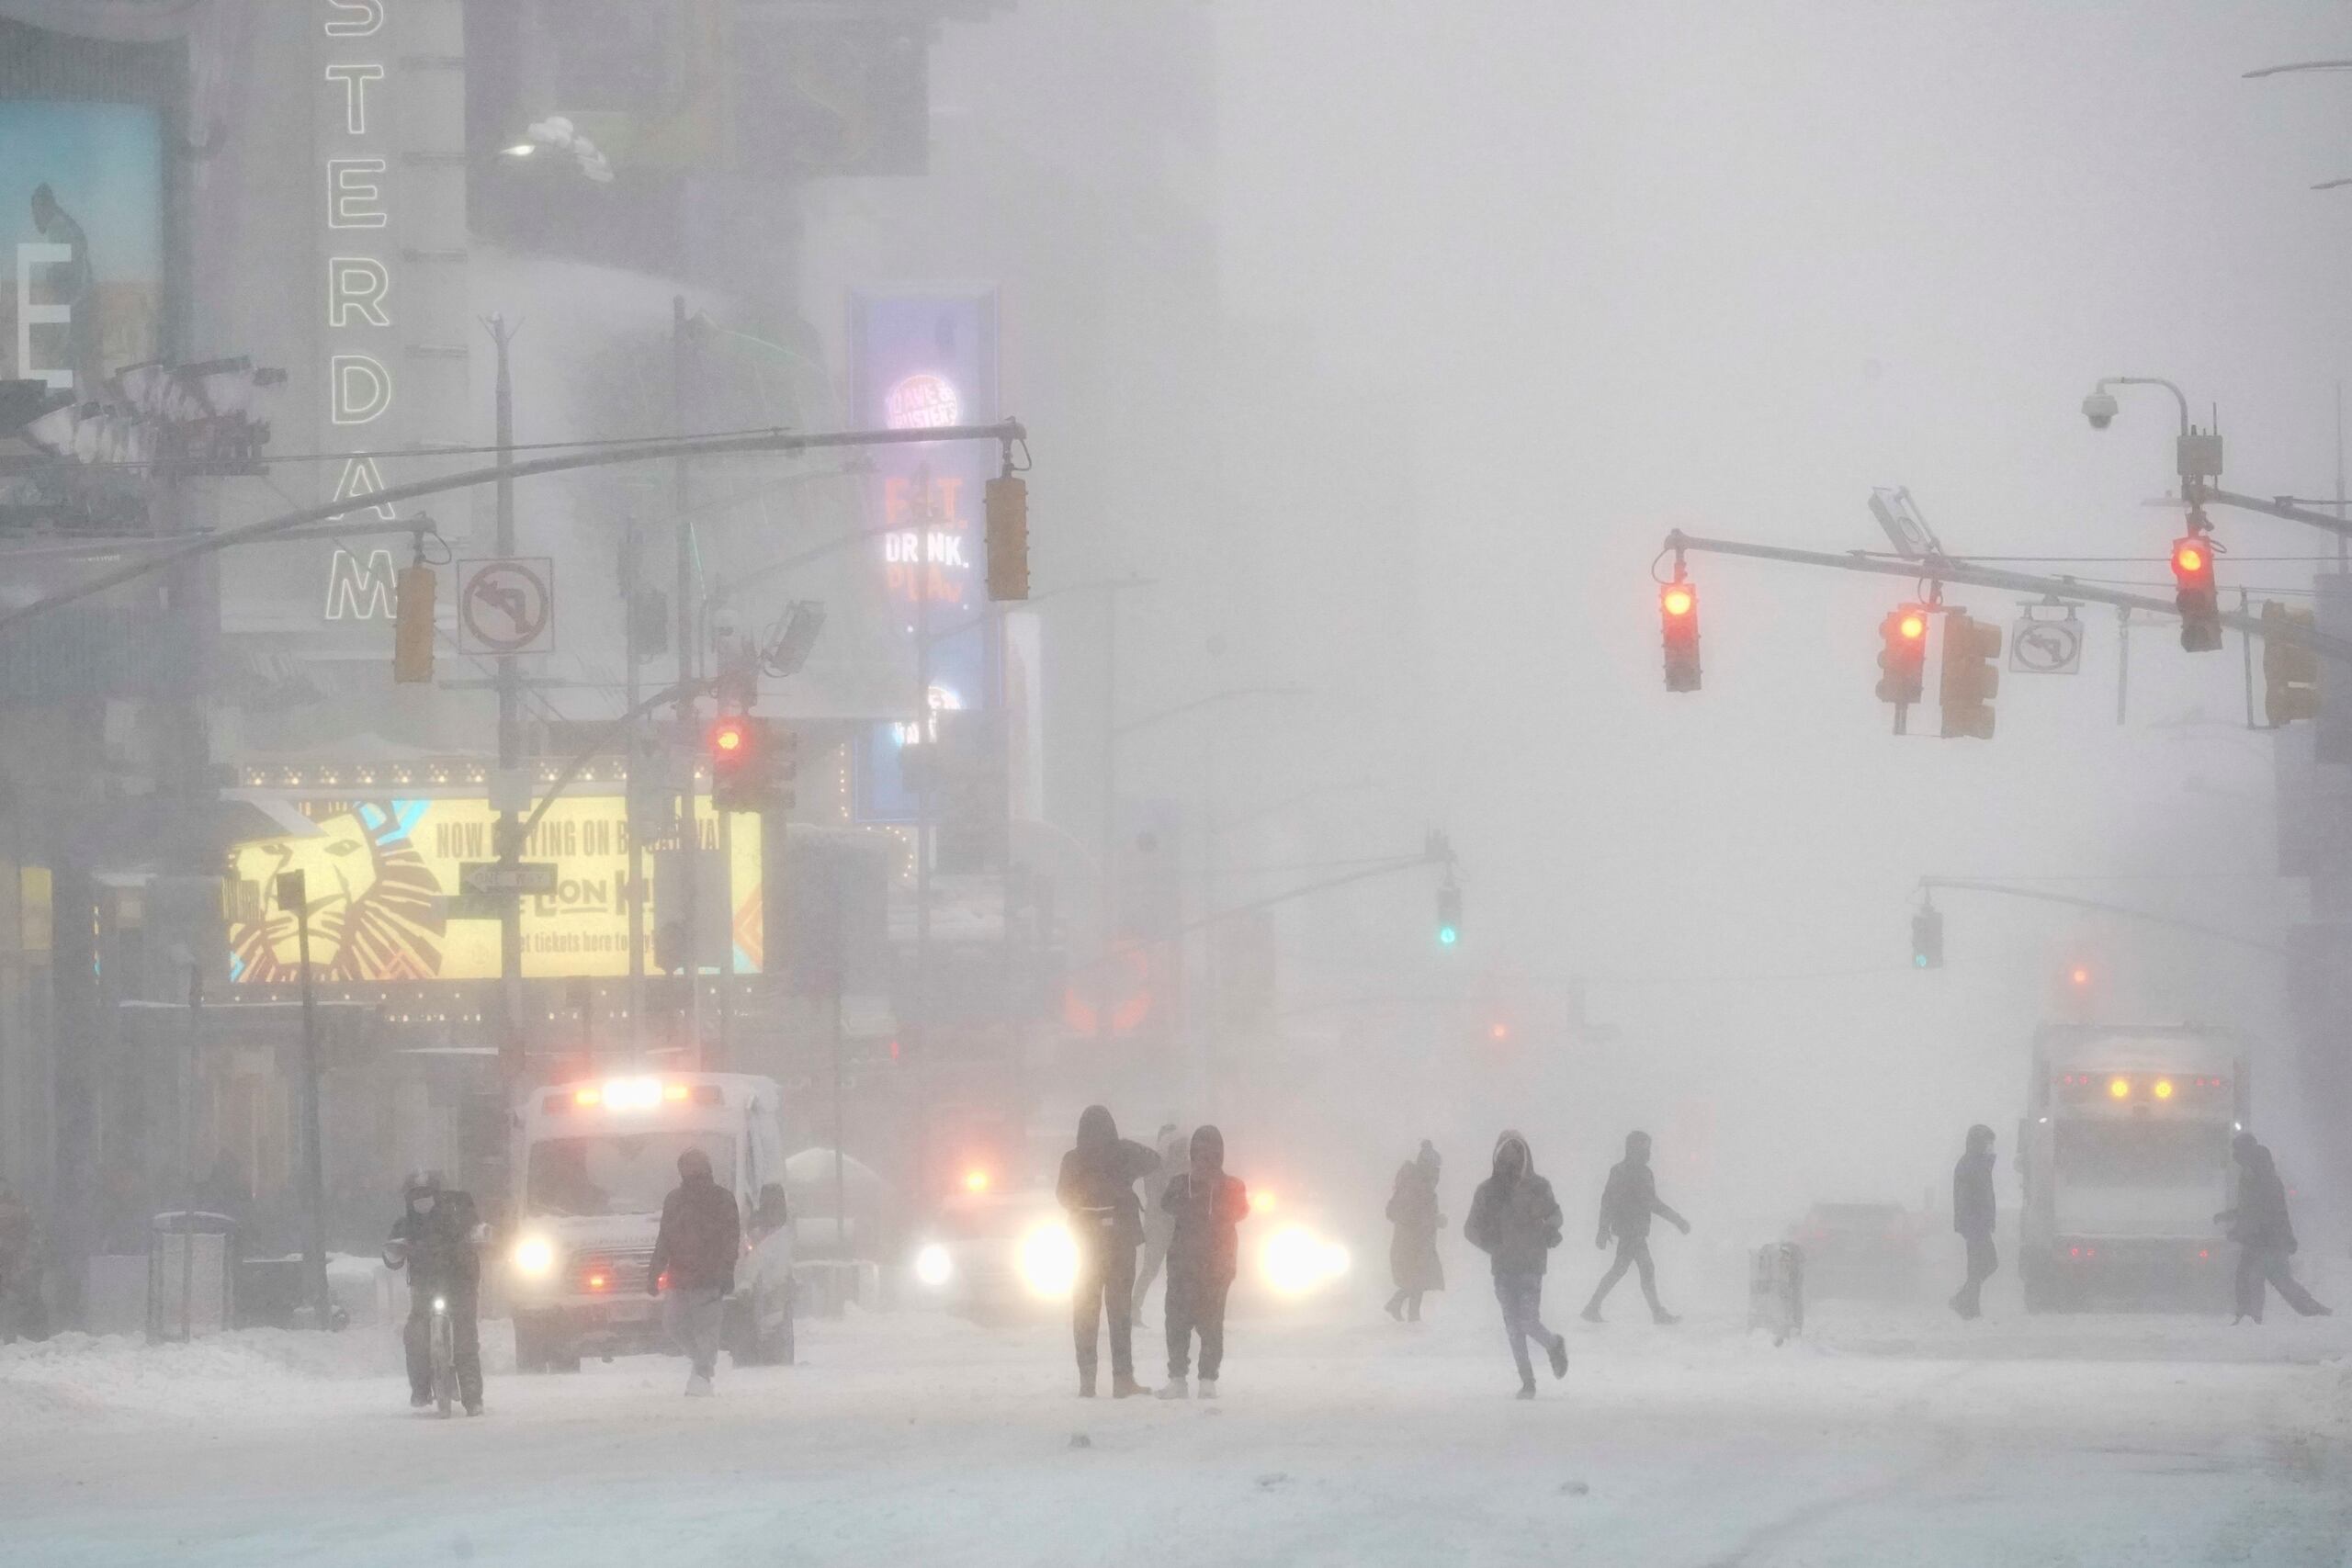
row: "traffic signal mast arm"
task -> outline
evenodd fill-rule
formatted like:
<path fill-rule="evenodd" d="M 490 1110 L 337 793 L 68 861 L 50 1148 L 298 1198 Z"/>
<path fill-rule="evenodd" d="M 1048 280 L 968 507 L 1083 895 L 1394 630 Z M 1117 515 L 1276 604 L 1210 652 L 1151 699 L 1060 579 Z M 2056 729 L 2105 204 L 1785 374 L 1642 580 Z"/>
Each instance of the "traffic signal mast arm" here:
<path fill-rule="evenodd" d="M 327 522 L 362 509 L 390 506 L 450 491 L 541 475 L 655 460 L 735 454 L 788 454 L 823 449 L 993 439 L 1007 446 L 1026 441 L 1025 426 L 1010 419 L 994 424 L 800 434 L 776 430 L 624 443 L 512 463 L 500 464 L 369 491 L 363 504 L 348 497 L 194 537 L 174 547 L 149 551 L 138 558 L 0 615 L 0 630 L 190 558 L 243 545 L 266 542 L 305 525 Z"/>
<path fill-rule="evenodd" d="M 1918 886 L 1923 892 L 1966 891 L 1987 893 L 2116 915 L 2146 923 L 2163 926 L 2247 948 L 2276 957 L 2285 957 L 2283 948 L 2222 929 L 2174 917 L 2105 901 L 1986 879 L 1921 877 Z"/>
<path fill-rule="evenodd" d="M 2071 578 L 2041 576 L 1979 565 L 1941 556 L 1919 562 L 1889 559 L 1859 554 L 1839 554 L 1690 536 L 1677 529 L 1667 536 L 1664 547 L 1667 551 L 1731 556 L 1910 580 L 1958 583 L 2141 610 L 2170 619 L 2180 619 L 2177 605 L 2169 600 L 2084 583 Z M 2222 610 L 2217 617 L 2220 624 L 2258 638 L 2272 637 L 2307 649 L 2331 661 L 2352 666 L 2352 642 L 2309 627 L 2267 624 L 2257 615 Z"/>

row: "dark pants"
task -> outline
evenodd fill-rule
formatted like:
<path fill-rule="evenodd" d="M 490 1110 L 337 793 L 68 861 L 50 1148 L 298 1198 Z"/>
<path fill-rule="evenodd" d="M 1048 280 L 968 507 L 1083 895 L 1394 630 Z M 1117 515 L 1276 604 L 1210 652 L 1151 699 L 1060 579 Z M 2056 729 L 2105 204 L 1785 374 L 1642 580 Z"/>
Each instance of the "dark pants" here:
<path fill-rule="evenodd" d="M 481 1402 L 482 1385 L 477 1314 L 477 1289 L 472 1286 L 439 1289 L 451 1318 L 456 1376 L 460 1402 L 469 1406 Z M 411 1311 L 403 1331 L 406 1368 L 413 1395 L 428 1397 L 433 1393 L 430 1341 L 431 1301 L 436 1291 L 434 1286 L 413 1287 Z"/>
<path fill-rule="evenodd" d="M 1969 1235 L 1964 1237 L 1966 1248 L 1966 1279 L 1951 1303 L 1965 1318 L 1975 1318 L 1981 1314 L 1981 1292 L 1984 1283 L 1996 1271 L 1998 1265 L 1997 1252 L 1990 1235 Z"/>
<path fill-rule="evenodd" d="M 1507 1338 L 1523 1386 L 1533 1386 L 1534 1375 L 1527 1342 L 1532 1338 L 1550 1351 L 1561 1343 L 1559 1336 L 1544 1327 L 1540 1318 L 1544 1276 L 1536 1274 L 1498 1273 L 1494 1276 L 1496 1294 L 1500 1304 Z"/>
<path fill-rule="evenodd" d="M 1199 1277 L 1170 1269 L 1164 1307 L 1170 1377 L 1180 1380 L 1187 1375 L 1192 1337 L 1196 1330 L 1200 1340 L 1199 1371 L 1203 1382 L 1215 1382 L 1218 1376 L 1223 1354 L 1226 1309 L 1231 1280 Z"/>
<path fill-rule="evenodd" d="M 1654 1264 L 1645 1236 L 1620 1236 L 1614 1261 L 1600 1281 L 1585 1311 L 1588 1315 L 1597 1314 L 1606 1298 L 1629 1269 L 1637 1269 L 1640 1289 L 1654 1316 L 1668 1315 L 1656 1290 Z"/>
<path fill-rule="evenodd" d="M 1077 1360 L 1081 1371 L 1091 1377 L 1097 1366 L 1098 1320 L 1107 1316 L 1114 1378 L 1133 1379 L 1132 1338 L 1136 1255 L 1135 1247 L 1108 1241 L 1094 1248 L 1081 1243 L 1073 1292 L 1073 1324 Z"/>
<path fill-rule="evenodd" d="M 2301 1315 L 2321 1315 L 2328 1310 L 2290 1276 L 2289 1254 L 2279 1247 L 2242 1246 L 2235 1278 L 2236 1309 L 2239 1314 L 2261 1322 L 2266 1300 L 2266 1284 L 2274 1289 Z"/>

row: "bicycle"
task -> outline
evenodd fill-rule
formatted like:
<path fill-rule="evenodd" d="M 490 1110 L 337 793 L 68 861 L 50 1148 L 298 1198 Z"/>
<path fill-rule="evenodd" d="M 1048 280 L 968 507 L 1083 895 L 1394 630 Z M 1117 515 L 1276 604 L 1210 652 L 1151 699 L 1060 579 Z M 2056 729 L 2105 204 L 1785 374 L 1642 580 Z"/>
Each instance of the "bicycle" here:
<path fill-rule="evenodd" d="M 451 1416 L 457 1390 L 454 1329 L 446 1297 L 438 1295 L 433 1297 L 428 1336 L 431 1372 L 431 1390 L 438 1416 L 446 1419 Z"/>

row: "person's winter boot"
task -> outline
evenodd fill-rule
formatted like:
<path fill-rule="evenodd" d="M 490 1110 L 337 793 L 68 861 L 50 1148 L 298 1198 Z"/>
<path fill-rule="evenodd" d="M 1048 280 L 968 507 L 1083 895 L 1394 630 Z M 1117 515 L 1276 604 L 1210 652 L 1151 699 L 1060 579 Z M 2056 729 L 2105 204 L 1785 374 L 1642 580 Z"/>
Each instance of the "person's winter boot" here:
<path fill-rule="evenodd" d="M 1190 1397 L 1186 1377 L 1179 1375 L 1174 1377 L 1158 1392 L 1158 1398 L 1164 1401 L 1184 1400 Z"/>
<path fill-rule="evenodd" d="M 1555 1379 L 1565 1378 L 1568 1366 L 1568 1355 L 1564 1337 L 1555 1335 L 1548 1348 L 1551 1365 Z"/>
<path fill-rule="evenodd" d="M 697 1372 L 690 1375 L 684 1393 L 690 1397 L 711 1397 L 714 1393 L 711 1378 Z"/>
<path fill-rule="evenodd" d="M 479 1399 L 466 1404 L 464 1407 L 466 1415 L 469 1416 L 481 1416 L 483 1413 L 483 1404 Z"/>
<path fill-rule="evenodd" d="M 1516 1395 L 1519 1400 L 1532 1400 L 1536 1397 L 1537 1390 L 1535 1384 L 1531 1381 L 1522 1383 Z"/>
<path fill-rule="evenodd" d="M 1385 1311 L 1395 1320 L 1400 1322 L 1405 1321 L 1401 1309 L 1404 1298 L 1401 1293 L 1391 1298 L 1385 1304 Z"/>
<path fill-rule="evenodd" d="M 1134 1379 L 1132 1375 L 1114 1375 L 1113 1393 L 1113 1398 L 1119 1399 L 1138 1396 L 1149 1392 Z"/>
<path fill-rule="evenodd" d="M 1217 1397 L 1216 1380 L 1204 1378 L 1198 1383 L 1197 1397 L 1202 1400 L 1214 1400 Z"/>
<path fill-rule="evenodd" d="M 1080 1398 L 1091 1398 L 1096 1397 L 1097 1371 L 1095 1366 L 1082 1363 L 1080 1369 Z"/>
<path fill-rule="evenodd" d="M 413 1390 L 410 1402 L 411 1409 L 423 1409 L 433 1404 L 433 1396 L 429 1391 Z"/>
<path fill-rule="evenodd" d="M 1654 1323 L 1659 1325 L 1677 1325 L 1682 1321 L 1680 1317 L 1662 1309 L 1654 1312 Z"/>
<path fill-rule="evenodd" d="M 1597 1304 L 1589 1304 L 1580 1314 L 1581 1319 L 1588 1323 L 1598 1325 L 1604 1322 Z"/>

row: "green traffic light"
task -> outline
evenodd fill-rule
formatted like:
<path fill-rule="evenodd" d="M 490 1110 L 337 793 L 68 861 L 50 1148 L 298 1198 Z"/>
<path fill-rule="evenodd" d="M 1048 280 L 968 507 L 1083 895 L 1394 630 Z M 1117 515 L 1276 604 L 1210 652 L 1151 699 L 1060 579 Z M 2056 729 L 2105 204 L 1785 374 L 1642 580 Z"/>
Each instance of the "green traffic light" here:
<path fill-rule="evenodd" d="M 1441 944 L 1450 946 L 1456 944 L 1458 941 L 1458 930 L 1449 924 L 1439 929 L 1438 937 Z"/>

